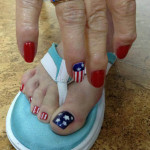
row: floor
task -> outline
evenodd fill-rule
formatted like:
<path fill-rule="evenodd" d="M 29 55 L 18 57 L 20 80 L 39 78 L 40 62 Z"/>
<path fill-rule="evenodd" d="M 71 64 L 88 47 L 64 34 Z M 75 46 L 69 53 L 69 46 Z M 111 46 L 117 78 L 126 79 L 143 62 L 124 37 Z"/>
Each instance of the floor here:
<path fill-rule="evenodd" d="M 104 123 L 100 134 L 91 150 L 150 150 L 150 87 L 150 44 L 149 40 L 150 34 L 150 0 L 145 0 L 141 1 L 137 0 L 137 21 L 138 39 L 134 44 L 127 58 L 122 61 L 117 61 L 110 71 L 110 73 L 107 77 L 106 86 L 106 107 Z M 19 90 L 21 77 L 25 71 L 36 66 L 42 57 L 50 46 L 52 42 L 59 42 L 60 38 L 59 27 L 56 18 L 53 6 L 47 1 L 44 2 L 39 24 L 40 28 L 40 33 L 38 53 L 33 64 L 26 64 L 18 52 L 15 35 L 15 4 L 14 0 L 10 0 L 8 1 L 0 1 L 0 59 L 0 128 L 0 150 L 14 150 L 6 136 L 5 127 L 5 123 L 7 112 L 11 103 L 11 102 Z"/>

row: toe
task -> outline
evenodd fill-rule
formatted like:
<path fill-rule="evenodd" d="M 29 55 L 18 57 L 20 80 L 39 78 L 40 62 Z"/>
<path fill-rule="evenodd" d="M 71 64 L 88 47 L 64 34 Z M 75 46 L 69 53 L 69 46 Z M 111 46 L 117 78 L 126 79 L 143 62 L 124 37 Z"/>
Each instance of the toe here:
<path fill-rule="evenodd" d="M 39 80 L 37 76 L 35 75 L 29 79 L 27 83 L 26 81 L 26 84 L 24 86 L 23 93 L 28 97 L 26 98 L 32 97 L 34 92 L 36 89 L 37 88 L 39 87 Z"/>
<path fill-rule="evenodd" d="M 35 75 L 36 69 L 34 69 L 26 71 L 22 77 L 21 82 L 22 85 L 21 86 L 20 90 L 23 91 L 23 86 L 27 83 L 29 79 L 33 77 Z"/>
<path fill-rule="evenodd" d="M 52 128 L 52 130 L 58 134 L 63 135 L 71 134 L 72 133 L 78 130 L 83 126 L 88 115 L 91 110 L 100 98 L 102 93 L 102 88 L 95 88 L 91 85 L 88 82 L 86 77 L 86 80 L 79 84 L 74 84 L 69 87 L 68 94 L 65 103 L 55 111 L 51 119 L 50 124 Z M 90 96 L 89 94 L 90 92 Z"/>
<path fill-rule="evenodd" d="M 59 106 L 58 96 L 58 92 L 57 88 L 56 83 L 51 83 L 51 85 L 47 88 L 46 95 L 45 95 L 42 103 L 40 107 L 40 111 L 37 117 L 38 117 L 39 120 L 46 123 L 49 123 L 52 115 L 54 112 Z M 53 84 L 55 85 L 52 85 Z"/>
<path fill-rule="evenodd" d="M 34 90 L 33 96 L 30 97 L 29 100 L 31 104 L 31 112 L 36 115 L 37 114 L 38 114 L 40 109 L 37 108 L 40 108 L 41 105 L 45 95 L 46 87 L 43 87 L 39 86 L 38 88 Z"/>

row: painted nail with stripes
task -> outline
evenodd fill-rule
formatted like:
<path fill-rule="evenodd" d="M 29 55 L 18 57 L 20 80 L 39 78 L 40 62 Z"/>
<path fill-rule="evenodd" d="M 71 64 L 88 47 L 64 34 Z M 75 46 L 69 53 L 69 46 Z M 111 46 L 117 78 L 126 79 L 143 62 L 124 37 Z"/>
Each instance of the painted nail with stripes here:
<path fill-rule="evenodd" d="M 20 88 L 21 93 L 22 92 L 24 88 L 24 84 L 22 84 Z"/>
<path fill-rule="evenodd" d="M 45 120 L 47 120 L 48 116 L 48 114 L 44 112 L 42 112 L 40 119 Z"/>
<path fill-rule="evenodd" d="M 54 118 L 53 122 L 58 126 L 63 129 L 64 129 L 70 124 L 74 121 L 74 116 L 70 113 L 66 111 L 64 111 L 60 113 Z"/>
<path fill-rule="evenodd" d="M 32 100 L 32 97 L 29 97 L 29 101 L 31 104 Z"/>
<path fill-rule="evenodd" d="M 40 110 L 41 109 L 37 106 L 34 106 L 32 113 L 34 114 L 38 114 Z"/>
<path fill-rule="evenodd" d="M 81 82 L 82 82 L 83 78 L 84 80 L 85 66 L 83 62 L 80 62 L 76 64 L 73 66 L 73 77 L 74 81 L 78 83 Z"/>

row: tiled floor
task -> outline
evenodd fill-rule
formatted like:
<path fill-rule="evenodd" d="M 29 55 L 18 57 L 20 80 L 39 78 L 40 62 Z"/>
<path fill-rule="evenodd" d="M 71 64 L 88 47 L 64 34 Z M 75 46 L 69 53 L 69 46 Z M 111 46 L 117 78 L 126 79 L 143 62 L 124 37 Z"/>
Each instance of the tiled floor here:
<path fill-rule="evenodd" d="M 150 88 L 150 44 L 149 40 L 150 34 L 150 1 L 148 0 L 141 1 L 137 0 L 137 20 L 138 38 L 128 56 L 125 60 L 117 62 L 115 66 L 111 70 L 106 82 L 106 107 L 105 118 L 101 133 L 93 147 L 92 150 L 150 150 L 150 91 L 147 89 Z M 38 54 L 33 64 L 26 64 L 19 54 L 16 43 L 15 32 L 15 4 L 14 0 L 0 1 L 0 46 L 0 150 L 12 150 L 14 149 L 8 141 L 5 130 L 5 121 L 7 112 L 11 103 L 11 102 L 19 90 L 21 76 L 27 69 L 32 68 L 36 65 L 50 46 L 52 42 L 59 42 L 59 27 L 57 23 L 53 6 L 47 1 L 44 3 L 40 19 L 40 34 Z"/>

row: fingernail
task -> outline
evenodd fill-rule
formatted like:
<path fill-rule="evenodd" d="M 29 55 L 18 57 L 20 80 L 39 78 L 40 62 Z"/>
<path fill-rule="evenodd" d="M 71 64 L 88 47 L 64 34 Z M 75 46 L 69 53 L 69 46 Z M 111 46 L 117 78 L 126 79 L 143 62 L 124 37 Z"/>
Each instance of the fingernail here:
<path fill-rule="evenodd" d="M 70 124 L 74 121 L 74 116 L 70 113 L 66 111 L 62 111 L 64 112 L 59 113 L 55 118 L 53 121 L 56 125 L 63 129 L 64 129 Z"/>
<path fill-rule="evenodd" d="M 22 92 L 24 88 L 24 84 L 22 84 L 20 88 L 21 93 Z"/>
<path fill-rule="evenodd" d="M 33 42 L 26 42 L 24 45 L 24 57 L 25 61 L 29 63 L 32 62 L 33 62 L 35 54 L 35 46 Z"/>
<path fill-rule="evenodd" d="M 128 45 L 124 46 L 120 46 L 117 50 L 116 54 L 119 59 L 121 59 L 125 58 L 128 52 L 131 47 L 131 45 Z"/>
<path fill-rule="evenodd" d="M 105 70 L 96 70 L 98 71 L 93 71 L 91 74 L 91 82 L 94 87 L 98 88 L 102 86 L 103 86 L 105 77 Z"/>
<path fill-rule="evenodd" d="M 48 116 L 48 114 L 44 112 L 42 112 L 40 119 L 45 120 L 47 120 Z"/>
<path fill-rule="evenodd" d="M 34 106 L 34 108 L 32 112 L 34 114 L 38 114 L 40 110 L 41 109 L 37 106 Z"/>
<path fill-rule="evenodd" d="M 29 97 L 29 101 L 31 104 L 32 100 L 32 97 Z"/>
<path fill-rule="evenodd" d="M 84 80 L 85 66 L 83 62 L 78 62 L 80 63 L 76 63 L 73 67 L 73 77 L 74 81 L 78 83 L 81 82 L 82 82 L 83 78 Z"/>

